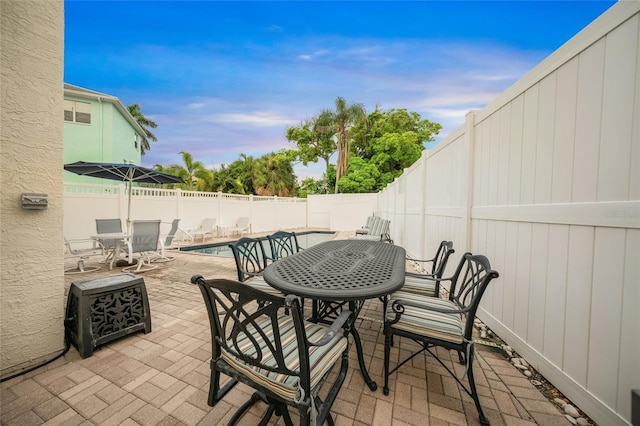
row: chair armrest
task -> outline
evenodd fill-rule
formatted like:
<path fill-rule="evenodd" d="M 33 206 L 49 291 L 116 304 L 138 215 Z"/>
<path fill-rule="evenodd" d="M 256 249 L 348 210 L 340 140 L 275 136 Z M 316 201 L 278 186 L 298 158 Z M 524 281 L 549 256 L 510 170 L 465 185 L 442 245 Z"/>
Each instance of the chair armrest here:
<path fill-rule="evenodd" d="M 335 335 L 341 331 L 345 323 L 350 317 L 352 313 L 348 310 L 344 310 L 333 322 L 330 327 L 326 330 L 324 335 L 319 339 L 314 342 L 309 341 L 309 346 L 322 346 L 330 342 L 335 336 Z"/>

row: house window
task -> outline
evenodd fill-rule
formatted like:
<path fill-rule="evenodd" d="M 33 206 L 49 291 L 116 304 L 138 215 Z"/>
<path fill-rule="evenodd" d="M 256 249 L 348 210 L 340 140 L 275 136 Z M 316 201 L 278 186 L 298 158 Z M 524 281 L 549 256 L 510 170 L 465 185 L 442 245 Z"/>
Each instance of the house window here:
<path fill-rule="evenodd" d="M 73 122 L 87 124 L 91 124 L 91 104 L 89 103 L 64 100 L 64 120 L 69 122 Z"/>

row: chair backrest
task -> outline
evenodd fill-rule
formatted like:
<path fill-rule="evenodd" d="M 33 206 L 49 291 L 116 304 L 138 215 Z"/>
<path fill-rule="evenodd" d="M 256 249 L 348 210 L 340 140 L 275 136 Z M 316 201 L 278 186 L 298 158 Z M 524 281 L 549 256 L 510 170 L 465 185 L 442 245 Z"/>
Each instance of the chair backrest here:
<path fill-rule="evenodd" d="M 157 250 L 158 246 L 160 231 L 160 220 L 134 220 L 132 227 L 131 247 L 133 252 L 136 253 Z"/>
<path fill-rule="evenodd" d="M 107 233 L 111 233 L 122 232 L 122 224 L 120 219 L 95 219 L 96 225 L 96 230 L 98 234 Z"/>
<path fill-rule="evenodd" d="M 453 241 L 442 241 L 431 263 L 432 264 L 431 275 L 437 278 L 441 278 L 443 275 L 449 258 L 455 251 L 453 248 Z"/>
<path fill-rule="evenodd" d="M 178 230 L 178 226 L 180 221 L 180 219 L 173 219 L 171 228 L 169 232 L 165 238 L 164 247 L 170 247 L 175 236 Z"/>
<path fill-rule="evenodd" d="M 248 217 L 239 217 L 237 221 L 236 226 L 238 229 L 243 230 L 249 227 L 250 218 Z"/>
<path fill-rule="evenodd" d="M 278 231 L 267 236 L 270 248 L 272 261 L 291 255 L 300 251 L 300 247 L 295 232 Z"/>
<path fill-rule="evenodd" d="M 368 216 L 366 220 L 366 224 L 365 224 L 364 228 L 370 229 L 371 227 L 371 225 L 375 217 L 376 216 Z"/>
<path fill-rule="evenodd" d="M 199 286 L 206 305 L 211 329 L 212 359 L 221 370 L 230 367 L 239 372 L 256 369 L 291 376 L 291 379 L 283 382 L 300 387 L 303 395 L 310 395 L 308 348 L 305 331 L 302 310 L 296 297 L 285 299 L 227 279 L 204 280 L 201 276 L 193 276 L 190 281 Z M 297 353 L 283 353 L 283 346 L 293 338 L 297 340 Z M 283 315 L 281 310 L 286 307 L 291 310 L 291 315 Z M 282 324 L 288 325 L 283 329 Z"/>
<path fill-rule="evenodd" d="M 122 223 L 120 219 L 95 219 L 96 224 L 96 228 L 97 234 L 112 233 L 122 233 Z M 100 243 L 106 248 L 110 248 L 116 246 L 116 240 L 112 239 L 99 239 Z"/>
<path fill-rule="evenodd" d="M 258 275 L 263 272 L 267 265 L 267 257 L 261 240 L 247 237 L 244 237 L 229 245 L 233 253 L 236 265 L 238 277 L 238 281 L 243 282 L 252 277 Z"/>
<path fill-rule="evenodd" d="M 470 253 L 465 253 L 462 257 L 460 261 L 453 277 L 449 296 L 449 300 L 457 304 L 461 310 L 465 311 L 466 315 L 466 321 L 464 333 L 466 339 L 470 340 L 472 336 L 475 316 L 482 296 L 491 280 L 499 276 L 498 272 L 492 270 L 489 260 L 483 255 L 474 255 Z"/>
<path fill-rule="evenodd" d="M 217 222 L 217 218 L 206 218 L 202 220 L 202 221 L 199 228 L 202 229 L 209 230 L 213 230 L 215 227 Z"/>

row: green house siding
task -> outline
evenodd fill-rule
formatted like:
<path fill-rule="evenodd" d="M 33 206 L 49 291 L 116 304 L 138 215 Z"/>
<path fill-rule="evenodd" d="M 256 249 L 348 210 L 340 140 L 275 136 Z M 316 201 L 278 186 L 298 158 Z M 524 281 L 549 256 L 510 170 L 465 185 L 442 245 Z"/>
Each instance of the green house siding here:
<path fill-rule="evenodd" d="M 140 127 L 132 124 L 134 120 L 117 98 L 95 92 L 86 91 L 86 95 L 82 93 L 70 92 L 65 84 L 65 101 L 79 102 L 90 104 L 91 120 L 90 124 L 80 122 L 64 121 L 64 164 L 77 161 L 108 162 L 116 163 L 131 162 L 135 164 L 141 164 L 141 155 L 140 148 L 142 136 Z M 64 172 L 64 178 L 65 182 L 100 183 L 115 183 L 99 179 L 81 176 L 68 172 Z"/>

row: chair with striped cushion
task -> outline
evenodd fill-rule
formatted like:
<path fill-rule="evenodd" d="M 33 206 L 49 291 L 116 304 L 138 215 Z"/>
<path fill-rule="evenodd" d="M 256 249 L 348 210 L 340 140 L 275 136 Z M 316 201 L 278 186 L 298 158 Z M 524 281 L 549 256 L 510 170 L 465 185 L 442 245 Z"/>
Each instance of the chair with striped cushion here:
<path fill-rule="evenodd" d="M 448 262 L 449 256 L 455 252 L 452 241 L 442 241 L 439 246 L 435 256 L 431 259 L 424 260 L 409 258 L 408 260 L 421 264 L 424 272 L 420 273 L 408 272 L 405 275 L 405 282 L 400 291 L 403 291 L 435 297 L 439 297 L 440 291 L 440 282 L 446 268 Z M 431 268 L 424 268 L 430 264 Z"/>
<path fill-rule="evenodd" d="M 434 297 L 418 297 L 408 292 L 402 297 L 395 296 L 390 299 L 386 308 L 384 326 L 385 341 L 384 354 L 384 394 L 388 395 L 389 391 L 388 380 L 390 375 L 417 355 L 425 351 L 432 355 L 453 377 L 474 401 L 479 414 L 480 424 L 485 425 L 490 424 L 482 410 L 476 389 L 473 373 L 474 343 L 472 334 L 475 316 L 482 296 L 491 281 L 499 276 L 497 272 L 491 269 L 490 263 L 485 256 L 465 252 L 451 280 L 452 281 L 448 300 Z M 390 356 L 393 336 L 411 339 L 420 345 L 420 349 L 403 360 L 390 371 Z M 441 347 L 458 352 L 461 363 L 466 364 L 467 386 L 439 357 L 435 347 Z"/>
<path fill-rule="evenodd" d="M 405 273 L 405 283 L 399 290 L 389 295 L 382 298 L 383 306 L 383 311 L 386 311 L 386 307 L 390 300 L 409 297 L 413 298 L 422 299 L 426 297 L 440 297 L 440 285 L 441 281 L 447 281 L 452 278 L 442 278 L 450 255 L 454 253 L 453 244 L 451 241 L 442 241 L 435 255 L 432 259 L 420 260 L 421 259 L 408 258 L 408 260 L 425 265 L 431 264 L 430 268 L 421 267 L 424 272 L 420 273 L 409 272 Z"/>
<path fill-rule="evenodd" d="M 260 424 L 266 424 L 274 413 L 282 416 L 286 425 L 293 425 L 288 406 L 298 409 L 301 425 L 333 423 L 330 410 L 346 377 L 348 365 L 348 322 L 351 312 L 346 310 L 330 325 L 316 324 L 304 320 L 301 306 L 296 296 L 278 297 L 231 280 L 221 279 L 206 280 L 201 276 L 193 276 L 191 282 L 198 285 L 205 301 L 211 328 L 212 355 L 211 362 L 211 379 L 207 404 L 214 407 L 239 381 L 255 389 L 255 393 L 230 419 L 229 424 L 235 424 L 250 407 L 261 401 L 267 404 L 268 408 Z M 221 387 L 221 373 L 232 378 Z M 331 373 L 338 364 L 338 372 Z M 319 396 L 321 389 L 324 400 Z"/>
<path fill-rule="evenodd" d="M 262 240 L 254 238 L 244 237 L 228 245 L 233 253 L 236 265 L 238 280 L 241 282 L 268 293 L 279 296 L 284 296 L 281 292 L 273 288 L 263 280 L 263 272 L 267 265 L 268 259 L 265 252 Z"/>

